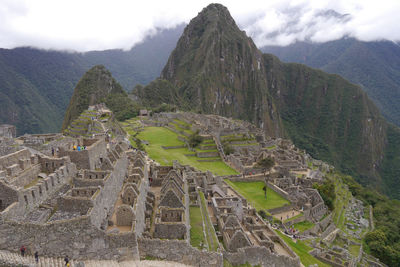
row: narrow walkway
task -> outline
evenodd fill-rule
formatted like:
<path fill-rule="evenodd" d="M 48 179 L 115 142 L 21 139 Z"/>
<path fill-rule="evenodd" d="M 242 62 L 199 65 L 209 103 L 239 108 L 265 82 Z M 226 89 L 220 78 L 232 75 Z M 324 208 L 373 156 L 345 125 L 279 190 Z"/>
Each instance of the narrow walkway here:
<path fill-rule="evenodd" d="M 2 250 L 0 252 L 0 265 L 5 264 L 6 266 L 9 265 L 17 265 L 33 267 L 64 267 L 65 263 L 63 258 L 55 258 L 43 257 L 39 257 L 39 262 L 37 265 L 35 262 L 34 256 L 32 255 L 26 255 L 23 258 L 20 254 Z M 74 262 L 75 261 L 70 261 L 71 267 L 72 267 L 76 266 Z"/>
<path fill-rule="evenodd" d="M 27 255 L 24 257 L 17 253 L 13 253 L 8 251 L 0 250 L 0 266 L 7 266 L 12 265 L 26 267 L 65 267 L 65 263 L 63 258 L 59 258 L 39 257 L 39 262 L 37 265 L 35 262 L 34 256 L 30 255 Z M 70 264 L 71 267 L 83 266 L 86 267 L 160 267 L 187 267 L 188 265 L 183 264 L 175 262 L 167 261 L 150 260 L 140 261 L 126 261 L 120 262 L 112 260 L 89 260 L 77 263 L 72 260 L 71 259 Z"/>

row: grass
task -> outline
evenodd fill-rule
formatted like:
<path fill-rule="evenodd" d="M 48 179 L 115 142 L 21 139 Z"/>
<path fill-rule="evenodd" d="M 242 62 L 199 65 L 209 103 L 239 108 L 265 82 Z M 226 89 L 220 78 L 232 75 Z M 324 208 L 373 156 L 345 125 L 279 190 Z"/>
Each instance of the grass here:
<path fill-rule="evenodd" d="M 259 181 L 255 182 L 233 182 L 227 179 L 225 181 L 233 188 L 241 194 L 242 196 L 246 198 L 248 202 L 254 206 L 258 210 L 271 209 L 280 207 L 291 203 L 268 187 L 267 188 L 267 199 L 265 199 L 264 194 L 263 188 L 265 184 Z"/>
<path fill-rule="evenodd" d="M 202 207 L 202 212 L 204 224 L 206 228 L 205 231 L 208 244 L 210 252 L 211 251 L 217 251 L 217 250 L 219 246 L 219 242 L 216 236 L 215 231 L 208 213 L 207 206 L 207 204 L 205 200 L 204 193 L 200 191 L 199 193 L 200 195 Z"/>
<path fill-rule="evenodd" d="M 308 253 L 313 249 L 307 245 L 302 241 L 298 240 L 295 242 L 289 237 L 283 234 L 279 231 L 275 231 L 290 247 L 300 258 L 301 263 L 305 266 L 313 265 L 314 264 L 318 264 L 319 267 L 328 267 L 330 266 L 320 261 Z"/>
<path fill-rule="evenodd" d="M 194 247 L 196 247 L 202 249 L 201 243 L 202 244 L 206 244 L 205 242 L 203 228 L 203 222 L 201 212 L 199 207 L 191 206 L 190 209 L 190 223 L 191 227 L 190 232 L 190 244 Z"/>
<path fill-rule="evenodd" d="M 301 232 L 303 232 L 309 229 L 310 229 L 315 226 L 315 224 L 311 222 L 307 221 L 302 221 L 304 222 L 300 222 L 293 225 L 293 227 Z"/>
<path fill-rule="evenodd" d="M 150 157 L 162 165 L 172 165 L 172 161 L 175 160 L 179 161 L 182 165 L 190 165 L 202 171 L 206 171 L 208 170 L 217 175 L 228 175 L 237 174 L 239 173 L 227 165 L 223 161 L 213 162 L 198 162 L 197 159 L 205 159 L 203 158 L 185 156 L 185 154 L 194 154 L 186 148 L 172 149 L 165 150 L 160 146 L 177 146 L 184 145 L 184 143 L 177 139 L 177 134 L 164 127 L 145 127 L 138 136 L 141 140 L 145 140 L 149 142 L 149 145 L 145 145 L 145 149 Z"/>
<path fill-rule="evenodd" d="M 38 177 L 36 178 L 30 182 L 31 183 L 25 185 L 24 188 L 25 189 L 27 189 L 31 187 L 36 185 L 42 178 Z"/>
<path fill-rule="evenodd" d="M 291 221 L 300 217 L 303 216 L 303 213 L 301 212 L 295 216 L 292 217 L 286 220 L 284 220 L 284 223 Z"/>

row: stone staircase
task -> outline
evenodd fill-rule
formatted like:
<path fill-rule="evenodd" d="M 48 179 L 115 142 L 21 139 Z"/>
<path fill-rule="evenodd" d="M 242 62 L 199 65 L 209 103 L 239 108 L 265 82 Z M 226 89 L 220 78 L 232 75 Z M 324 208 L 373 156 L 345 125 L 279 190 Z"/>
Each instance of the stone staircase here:
<path fill-rule="evenodd" d="M 33 255 L 26 255 L 23 258 L 20 254 L 2 250 L 0 252 L 0 266 L 4 265 L 7 266 L 12 266 L 35 267 L 64 267 L 65 263 L 63 258 L 55 258 L 43 257 L 39 257 L 39 262 L 37 265 L 36 263 Z M 81 266 L 85 266 L 83 265 L 78 265 L 73 262 L 75 261 L 70 261 L 70 266 L 72 267 Z"/>

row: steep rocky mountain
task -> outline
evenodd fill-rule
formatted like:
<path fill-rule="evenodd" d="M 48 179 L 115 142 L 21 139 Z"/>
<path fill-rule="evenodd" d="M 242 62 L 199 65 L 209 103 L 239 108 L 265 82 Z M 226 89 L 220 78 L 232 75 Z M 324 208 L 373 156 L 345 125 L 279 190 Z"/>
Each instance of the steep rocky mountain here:
<path fill-rule="evenodd" d="M 150 87 L 157 89 L 164 84 L 172 83 L 168 88 L 174 87 L 178 90 L 165 94 L 158 94 L 159 102 L 172 102 L 181 107 L 190 108 L 197 111 L 208 113 L 213 113 L 229 117 L 233 117 L 255 122 L 259 125 L 263 125 L 267 132 L 273 136 L 282 136 L 282 127 L 280 118 L 270 94 L 265 90 L 268 82 L 265 75 L 266 70 L 263 61 L 263 55 L 256 47 L 252 40 L 239 30 L 235 22 L 225 7 L 218 5 L 211 5 L 191 21 L 185 29 L 161 74 L 161 78 L 169 82 L 160 81 L 153 83 Z M 147 99 L 147 103 L 155 101 L 151 92 Z M 137 93 L 141 95 L 146 94 L 149 87 Z"/>
<path fill-rule="evenodd" d="M 289 136 L 297 146 L 304 148 L 315 157 L 333 163 L 342 171 L 353 174 L 364 184 L 373 184 L 393 196 L 400 197 L 398 188 L 389 187 L 390 181 L 398 181 L 395 175 L 397 166 L 392 163 L 386 164 L 392 171 L 390 176 L 381 171 L 385 161 L 384 155 L 395 138 L 388 138 L 387 131 L 388 127 L 397 131 L 384 120 L 377 108 L 360 88 L 337 75 L 328 74 L 304 65 L 283 63 L 275 56 L 261 53 L 247 35 L 239 29 L 225 7 L 218 4 L 211 4 L 198 14 L 185 29 L 161 74 L 161 77 L 144 88 L 138 88 L 135 93 L 146 105 L 157 105 L 164 102 L 176 105 L 181 108 L 233 117 L 248 120 L 263 128 L 269 134 L 275 136 Z M 391 160 L 396 160 L 396 155 L 394 151 Z"/>
<path fill-rule="evenodd" d="M 78 117 L 85 110 L 87 110 L 90 105 L 106 102 L 107 98 L 111 95 L 118 95 L 127 98 L 127 94 L 119 83 L 114 79 L 109 71 L 103 65 L 97 65 L 85 73 L 78 83 L 75 88 L 68 107 L 66 111 L 62 127 L 62 129 L 66 129 L 72 121 Z"/>
<path fill-rule="evenodd" d="M 37 133 L 45 131 L 51 132 L 55 132 L 59 131 L 66 107 L 72 92 L 74 86 L 84 72 L 80 58 L 77 54 L 51 51 L 45 51 L 27 48 L 19 48 L 11 50 L 5 49 L 0 49 L 0 123 L 7 123 L 16 125 L 18 134 L 31 133 Z"/>
<path fill-rule="evenodd" d="M 138 44 L 128 51 L 116 50 L 97 51 L 85 53 L 77 53 L 57 51 L 49 51 L 30 48 L 0 49 L 0 123 L 7 123 L 16 125 L 18 134 L 31 133 L 56 132 L 60 130 L 64 115 L 67 108 L 75 86 L 83 74 L 89 69 L 95 65 L 101 64 L 108 68 L 125 89 L 129 91 L 137 84 L 147 84 L 159 75 L 170 53 L 173 49 L 179 36 L 183 30 L 183 24 L 173 29 L 160 31 L 156 34 L 145 39 L 142 43 Z"/>
<path fill-rule="evenodd" d="M 261 51 L 274 54 L 285 62 L 295 62 L 305 64 L 312 67 L 321 69 L 330 73 L 336 73 L 361 86 L 367 93 L 388 120 L 400 127 L 400 107 L 398 103 L 400 102 L 400 48 L 399 44 L 388 41 L 364 42 L 351 38 L 344 38 L 339 40 L 323 43 L 299 42 L 285 47 L 271 46 L 262 47 Z"/>

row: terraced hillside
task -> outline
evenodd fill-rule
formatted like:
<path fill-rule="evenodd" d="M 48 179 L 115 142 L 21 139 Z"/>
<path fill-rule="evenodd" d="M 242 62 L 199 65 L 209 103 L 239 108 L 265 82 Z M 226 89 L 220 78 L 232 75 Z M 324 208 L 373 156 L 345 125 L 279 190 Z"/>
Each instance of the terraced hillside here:
<path fill-rule="evenodd" d="M 176 160 L 182 164 L 190 165 L 202 171 L 209 170 L 215 174 L 220 175 L 225 175 L 238 174 L 235 170 L 225 164 L 219 155 L 214 140 L 209 136 L 205 136 L 201 143 L 194 149 L 189 149 L 187 145 L 188 137 L 195 132 L 191 129 L 191 125 L 183 121 L 176 120 L 164 127 L 154 127 L 142 125 L 138 120 L 133 119 L 123 122 L 122 124 L 127 133 L 131 136 L 132 146 L 137 147 L 136 143 L 132 138 L 137 133 L 136 138 L 140 139 L 144 144 L 144 148 L 151 158 L 163 166 L 172 165 L 173 160 Z"/>

